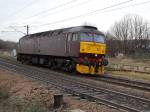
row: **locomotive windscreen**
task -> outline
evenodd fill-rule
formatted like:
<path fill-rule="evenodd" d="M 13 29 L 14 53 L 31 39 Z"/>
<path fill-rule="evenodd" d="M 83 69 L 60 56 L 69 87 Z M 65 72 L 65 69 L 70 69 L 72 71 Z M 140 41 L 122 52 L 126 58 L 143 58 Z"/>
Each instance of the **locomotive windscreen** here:
<path fill-rule="evenodd" d="M 103 43 L 105 42 L 104 37 L 104 36 L 99 34 L 85 33 L 80 33 L 80 40 L 84 42 L 90 42 Z"/>

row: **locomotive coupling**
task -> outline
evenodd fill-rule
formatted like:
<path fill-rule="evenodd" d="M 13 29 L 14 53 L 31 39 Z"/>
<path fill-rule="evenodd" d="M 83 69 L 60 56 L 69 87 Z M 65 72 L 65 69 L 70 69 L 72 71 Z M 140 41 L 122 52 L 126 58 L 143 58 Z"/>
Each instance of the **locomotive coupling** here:
<path fill-rule="evenodd" d="M 103 58 L 101 64 L 105 66 L 107 66 L 109 63 L 107 59 Z"/>

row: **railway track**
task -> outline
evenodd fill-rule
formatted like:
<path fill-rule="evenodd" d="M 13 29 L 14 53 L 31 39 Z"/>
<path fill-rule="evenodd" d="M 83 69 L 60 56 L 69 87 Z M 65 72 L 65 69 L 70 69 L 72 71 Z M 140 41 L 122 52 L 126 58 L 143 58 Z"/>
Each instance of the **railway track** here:
<path fill-rule="evenodd" d="M 117 85 L 122 86 L 129 88 L 131 88 L 140 90 L 147 91 L 149 92 L 150 90 L 150 83 L 148 81 L 146 82 L 134 80 L 116 77 L 110 75 L 106 75 L 101 77 L 90 77 L 92 76 L 88 77 L 90 76 L 80 75 L 75 74 L 73 75 L 70 76 L 72 76 L 82 78 L 93 79 L 91 80 L 102 81 L 108 83 Z M 19 65 L 23 66 L 27 66 L 26 65 L 22 65 L 22 64 L 10 61 L 10 62 L 6 60 L 2 59 L 0 59 L 0 61 L 5 61 L 10 63 Z M 46 72 L 49 73 L 49 68 L 48 70 L 44 68 L 45 70 L 44 72 L 48 71 Z M 63 72 L 59 71 L 59 74 L 60 73 L 64 74 L 65 73 Z M 66 74 L 70 75 L 70 74 L 66 73 L 65 74 Z M 58 71 L 54 71 L 54 72 L 58 72 Z"/>
<path fill-rule="evenodd" d="M 126 87 L 130 87 L 131 88 L 140 90 L 147 91 L 149 92 L 150 90 L 150 83 L 148 82 L 146 82 L 146 83 L 142 81 L 137 81 L 136 79 L 136 81 L 129 79 L 121 78 L 120 76 L 120 78 L 112 76 L 108 75 L 110 76 L 106 75 L 104 77 L 96 78 L 95 77 L 93 78 L 92 79 L 105 82 L 114 84 Z"/>
<path fill-rule="evenodd" d="M 60 89 L 61 91 L 75 95 L 77 95 L 81 97 L 81 98 L 85 98 L 96 102 L 99 103 L 107 105 L 112 107 L 131 112 L 146 112 L 150 111 L 150 100 L 135 96 L 115 91 L 100 87 L 96 87 L 95 85 L 83 82 L 78 80 L 78 81 L 74 78 L 70 78 L 69 76 L 65 77 L 61 73 L 51 72 L 46 72 L 26 66 L 20 64 L 20 65 L 8 63 L 8 62 L 0 60 L 0 67 L 5 69 L 10 70 L 14 72 L 18 72 L 36 80 L 42 81 L 43 82 L 54 86 Z"/>

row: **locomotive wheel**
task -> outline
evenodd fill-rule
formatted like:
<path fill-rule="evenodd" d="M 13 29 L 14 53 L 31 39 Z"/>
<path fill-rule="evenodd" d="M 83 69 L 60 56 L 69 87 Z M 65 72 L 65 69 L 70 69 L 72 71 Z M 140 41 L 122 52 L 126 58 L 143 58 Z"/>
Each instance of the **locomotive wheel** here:
<path fill-rule="evenodd" d="M 52 60 L 49 62 L 49 66 L 50 68 L 56 70 L 54 69 L 58 69 L 57 65 L 59 64 L 54 60 Z"/>
<path fill-rule="evenodd" d="M 76 65 L 72 62 L 63 62 L 62 66 L 62 70 L 66 72 L 73 72 L 75 70 L 75 66 L 73 65 Z"/>
<path fill-rule="evenodd" d="M 51 69 L 53 66 L 53 62 L 51 61 L 48 62 L 48 67 Z"/>
<path fill-rule="evenodd" d="M 21 60 L 21 64 L 24 64 L 24 62 L 25 61 Z"/>

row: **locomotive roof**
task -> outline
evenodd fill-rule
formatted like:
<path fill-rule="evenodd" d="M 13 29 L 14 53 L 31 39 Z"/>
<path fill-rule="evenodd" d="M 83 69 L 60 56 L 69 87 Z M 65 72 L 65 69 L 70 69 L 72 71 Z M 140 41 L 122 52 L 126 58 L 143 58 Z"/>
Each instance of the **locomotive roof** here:
<path fill-rule="evenodd" d="M 24 37 L 32 37 L 41 36 L 50 35 L 54 33 L 60 34 L 61 33 L 77 32 L 94 32 L 100 34 L 104 34 L 102 32 L 98 31 L 96 27 L 90 26 L 77 26 L 75 27 L 64 28 L 62 29 L 53 30 L 42 32 L 31 34 L 27 36 Z"/>

